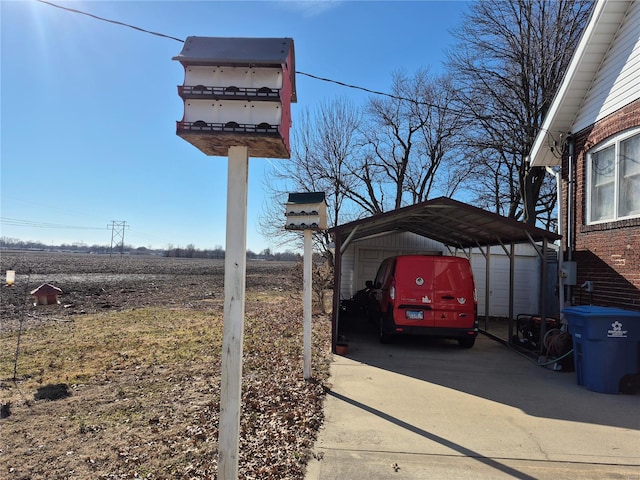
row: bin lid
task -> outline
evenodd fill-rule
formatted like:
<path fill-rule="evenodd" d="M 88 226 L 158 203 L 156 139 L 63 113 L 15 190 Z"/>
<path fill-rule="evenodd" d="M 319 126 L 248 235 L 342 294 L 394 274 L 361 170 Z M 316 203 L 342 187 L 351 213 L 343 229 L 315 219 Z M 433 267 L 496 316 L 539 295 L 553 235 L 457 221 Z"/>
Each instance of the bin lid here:
<path fill-rule="evenodd" d="M 562 310 L 566 317 L 571 332 L 574 338 L 591 341 L 612 340 L 616 342 L 627 340 L 633 345 L 640 340 L 640 311 L 634 311 L 611 307 L 587 305 L 566 308 Z M 637 353 L 633 357 L 637 360 Z"/>
<path fill-rule="evenodd" d="M 595 316 L 639 317 L 640 319 L 640 311 L 632 311 L 614 307 L 610 307 L 591 305 L 583 305 L 579 306 L 573 306 L 562 309 L 562 313 L 571 315 L 588 317 Z"/>

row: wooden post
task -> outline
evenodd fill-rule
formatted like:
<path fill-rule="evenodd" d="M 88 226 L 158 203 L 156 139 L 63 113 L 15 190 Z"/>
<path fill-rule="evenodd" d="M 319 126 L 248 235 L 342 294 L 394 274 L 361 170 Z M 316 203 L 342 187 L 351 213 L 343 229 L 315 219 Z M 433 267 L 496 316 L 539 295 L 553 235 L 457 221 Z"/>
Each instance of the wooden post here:
<path fill-rule="evenodd" d="M 303 346 L 303 375 L 305 380 L 311 379 L 311 330 L 312 308 L 312 229 L 304 229 L 304 255 L 303 278 Z"/>
<path fill-rule="evenodd" d="M 221 386 L 218 449 L 219 453 L 218 464 L 218 478 L 222 480 L 236 480 L 238 476 L 238 465 L 241 395 L 243 332 L 245 302 L 246 260 L 247 195 L 248 185 L 248 146 L 234 146 L 229 148 L 228 169 L 226 235 L 224 289 L 224 315 Z"/>

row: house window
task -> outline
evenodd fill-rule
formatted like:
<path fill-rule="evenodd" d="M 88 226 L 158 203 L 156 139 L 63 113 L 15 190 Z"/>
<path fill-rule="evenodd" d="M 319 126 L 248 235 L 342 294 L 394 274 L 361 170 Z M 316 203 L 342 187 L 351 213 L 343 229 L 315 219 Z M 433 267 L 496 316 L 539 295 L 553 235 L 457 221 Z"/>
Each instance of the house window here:
<path fill-rule="evenodd" d="M 625 218 L 640 217 L 640 130 L 636 129 L 625 133 L 593 149 L 588 155 L 589 200 L 588 205 L 588 223 L 595 223 L 611 221 Z"/>

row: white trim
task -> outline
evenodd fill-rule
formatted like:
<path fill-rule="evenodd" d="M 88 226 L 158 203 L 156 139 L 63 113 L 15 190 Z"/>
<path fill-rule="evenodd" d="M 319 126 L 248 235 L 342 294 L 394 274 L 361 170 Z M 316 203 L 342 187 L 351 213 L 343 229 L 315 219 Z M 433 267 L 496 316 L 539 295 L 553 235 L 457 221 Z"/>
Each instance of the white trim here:
<path fill-rule="evenodd" d="M 591 18 L 575 51 L 566 73 L 533 144 L 529 157 L 532 166 L 561 165 L 562 136 L 572 132 L 575 120 L 581 109 L 585 99 L 617 35 L 619 28 L 611 29 L 612 25 L 622 25 L 625 20 L 625 15 L 633 8 L 640 8 L 633 0 L 597 0 L 594 5 Z"/>
<path fill-rule="evenodd" d="M 640 218 L 640 213 L 623 216 L 619 216 L 620 188 L 620 176 L 619 172 L 620 162 L 620 143 L 634 136 L 640 135 L 640 127 L 636 127 L 619 133 L 609 138 L 590 149 L 586 154 L 587 169 L 586 182 L 586 216 L 585 223 L 588 225 L 595 225 L 623 220 L 633 218 Z M 602 220 L 592 221 L 592 204 L 593 170 L 592 154 L 601 151 L 615 145 L 613 178 L 614 188 L 614 195 L 613 216 Z"/>

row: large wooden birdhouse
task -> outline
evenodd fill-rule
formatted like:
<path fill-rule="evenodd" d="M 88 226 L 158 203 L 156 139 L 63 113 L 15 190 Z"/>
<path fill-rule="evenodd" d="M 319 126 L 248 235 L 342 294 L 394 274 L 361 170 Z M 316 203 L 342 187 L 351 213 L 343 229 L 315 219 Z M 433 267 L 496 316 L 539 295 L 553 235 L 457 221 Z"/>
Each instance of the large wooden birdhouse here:
<path fill-rule="evenodd" d="M 301 193 L 290 193 L 286 205 L 286 221 L 285 228 L 288 230 L 323 230 L 327 229 L 327 206 L 325 200 L 325 194 L 322 192 L 305 192 Z"/>
<path fill-rule="evenodd" d="M 248 146 L 249 156 L 267 158 L 290 158 L 289 132 L 291 124 L 290 103 L 296 103 L 294 45 L 292 38 L 226 38 L 189 36 L 180 54 L 172 58 L 182 63 L 185 70 L 184 84 L 178 87 L 178 92 L 184 103 L 184 114 L 182 120 L 177 122 L 177 134 L 206 154 L 213 156 L 227 156 L 230 146 Z"/>

